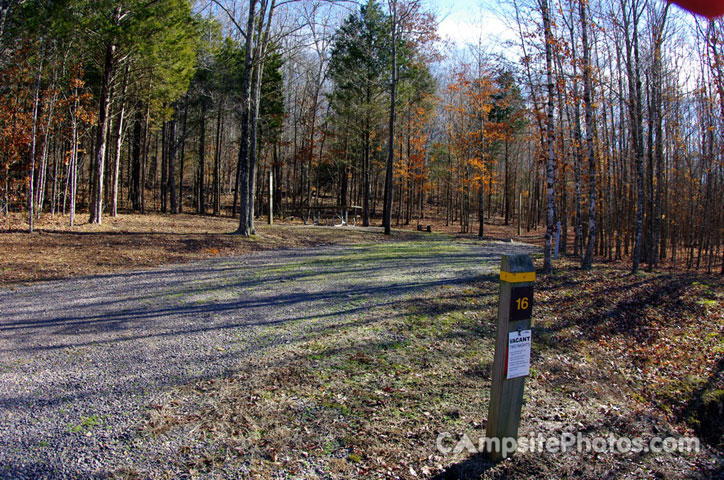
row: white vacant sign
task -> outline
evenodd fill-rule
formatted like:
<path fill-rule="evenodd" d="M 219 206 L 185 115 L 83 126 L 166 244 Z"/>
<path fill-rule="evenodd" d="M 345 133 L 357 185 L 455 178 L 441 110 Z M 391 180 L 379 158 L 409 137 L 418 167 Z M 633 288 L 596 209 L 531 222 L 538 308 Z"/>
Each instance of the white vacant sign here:
<path fill-rule="evenodd" d="M 507 379 L 517 378 L 529 375 L 530 367 L 531 337 L 531 330 L 518 331 L 510 332 L 508 337 L 507 368 Z"/>

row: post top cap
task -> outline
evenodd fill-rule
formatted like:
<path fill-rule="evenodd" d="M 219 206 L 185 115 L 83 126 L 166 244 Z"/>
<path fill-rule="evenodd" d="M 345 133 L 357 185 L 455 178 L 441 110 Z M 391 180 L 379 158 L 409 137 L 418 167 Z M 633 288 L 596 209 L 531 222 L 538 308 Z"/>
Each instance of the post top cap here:
<path fill-rule="evenodd" d="M 503 255 L 501 261 L 501 272 L 518 273 L 536 272 L 531 257 L 527 254 L 515 254 L 513 255 Z"/>

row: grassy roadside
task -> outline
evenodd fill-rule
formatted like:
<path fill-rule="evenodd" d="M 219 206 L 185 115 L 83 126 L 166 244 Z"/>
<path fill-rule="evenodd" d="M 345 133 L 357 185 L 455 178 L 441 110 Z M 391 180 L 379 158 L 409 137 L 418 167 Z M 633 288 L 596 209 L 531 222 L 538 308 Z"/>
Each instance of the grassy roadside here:
<path fill-rule="evenodd" d="M 524 453 L 494 466 L 464 450 L 444 455 L 434 447 L 439 434 L 445 432 L 458 439 L 463 432 L 475 441 L 484 431 L 497 299 L 497 279 L 491 276 L 467 285 L 447 285 L 414 300 L 372 309 L 347 324 L 322 327 L 296 344 L 275 347 L 243 363 L 232 376 L 197 382 L 169 392 L 167 398 L 149 407 L 146 418 L 138 424 L 142 441 L 161 442 L 173 441 L 184 445 L 173 457 L 161 459 L 168 473 L 119 471 L 117 477 L 214 476 L 242 472 L 253 478 L 432 478 L 711 478 L 722 474 L 722 360 L 724 356 L 723 288 L 721 278 L 696 275 L 643 274 L 635 277 L 618 265 L 603 265 L 590 272 L 581 272 L 571 263 L 563 260 L 555 274 L 539 281 L 536 287 L 534 368 L 527 383 L 521 435 L 559 436 L 564 432 L 580 432 L 587 436 L 700 436 L 703 445 L 700 453 L 624 454 L 571 453 Z M 284 335 L 286 326 L 276 327 L 268 335 Z"/>

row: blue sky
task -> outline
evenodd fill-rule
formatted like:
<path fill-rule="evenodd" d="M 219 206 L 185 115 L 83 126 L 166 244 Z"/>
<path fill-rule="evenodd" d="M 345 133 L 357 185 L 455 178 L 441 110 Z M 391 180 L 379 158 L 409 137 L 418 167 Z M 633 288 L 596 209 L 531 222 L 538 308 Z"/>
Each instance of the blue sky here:
<path fill-rule="evenodd" d="M 460 48 L 469 43 L 476 44 L 481 41 L 483 45 L 489 45 L 491 49 L 496 50 L 500 45 L 500 40 L 514 40 L 515 36 L 500 17 L 498 10 L 500 2 L 492 0 L 425 0 L 431 10 L 435 11 L 441 23 L 439 31 L 441 35 L 455 41 Z"/>

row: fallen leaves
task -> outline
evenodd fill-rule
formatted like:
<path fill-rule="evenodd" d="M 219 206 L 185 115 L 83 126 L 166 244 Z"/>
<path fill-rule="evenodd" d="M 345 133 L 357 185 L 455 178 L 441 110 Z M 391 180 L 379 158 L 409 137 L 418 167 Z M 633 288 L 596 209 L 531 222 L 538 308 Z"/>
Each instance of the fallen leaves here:
<path fill-rule="evenodd" d="M 103 274 L 222 256 L 240 255 L 260 251 L 325 244 L 378 241 L 390 241 L 380 234 L 359 229 L 341 229 L 310 227 L 280 223 L 274 226 L 258 225 L 259 236 L 251 239 L 229 234 L 237 229 L 237 221 L 233 218 L 188 215 L 128 214 L 105 218 L 102 225 L 79 223 L 73 229 L 67 226 L 67 218 L 44 216 L 36 222 L 36 234 L 25 233 L 25 217 L 11 212 L 9 216 L 9 231 L 0 231 L 0 286 L 90 275 Z M 403 240 L 406 235 L 398 235 L 393 241 Z"/>

